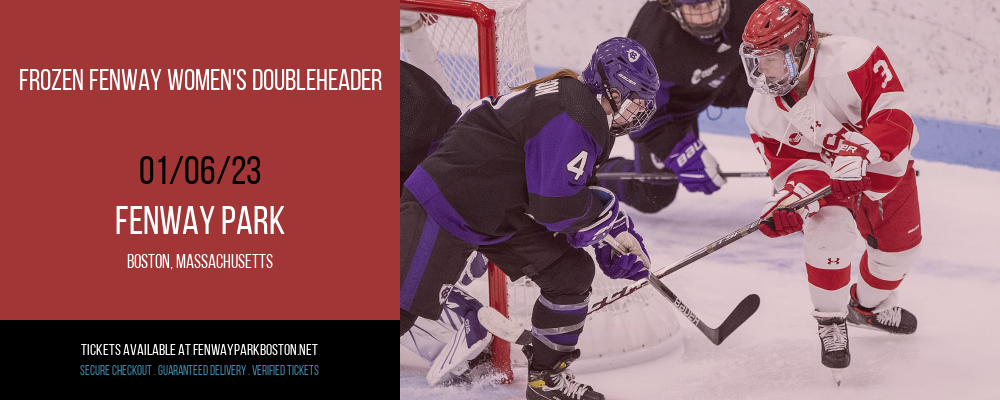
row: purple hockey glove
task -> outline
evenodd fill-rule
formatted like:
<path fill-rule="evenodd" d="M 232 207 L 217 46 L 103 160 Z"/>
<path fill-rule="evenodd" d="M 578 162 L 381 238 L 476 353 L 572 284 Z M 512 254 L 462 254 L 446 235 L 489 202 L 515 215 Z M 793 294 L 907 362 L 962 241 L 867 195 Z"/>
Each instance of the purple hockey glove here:
<path fill-rule="evenodd" d="M 690 192 L 702 192 L 706 194 L 710 194 L 718 190 L 727 182 L 721 174 L 718 163 L 699 139 L 695 137 L 693 132 L 689 132 L 673 149 L 668 157 L 669 161 L 668 167 L 677 174 L 679 182 Z"/>
<path fill-rule="evenodd" d="M 602 187 L 594 186 L 590 186 L 589 189 L 594 196 L 601 200 L 604 205 L 604 207 L 598 219 L 586 227 L 574 233 L 567 234 L 567 240 L 574 248 L 581 248 L 594 245 L 600 243 L 608 233 L 608 230 L 619 211 L 619 203 L 614 194 L 609 190 Z"/>
<path fill-rule="evenodd" d="M 618 213 L 610 229 L 607 240 L 614 240 L 624 254 L 619 253 L 609 244 L 603 242 L 595 245 L 595 257 L 600 268 L 607 276 L 613 279 L 624 279 L 637 280 L 648 276 L 648 271 L 643 266 L 649 267 L 649 258 L 641 237 L 634 229 L 634 224 L 624 211 Z"/>

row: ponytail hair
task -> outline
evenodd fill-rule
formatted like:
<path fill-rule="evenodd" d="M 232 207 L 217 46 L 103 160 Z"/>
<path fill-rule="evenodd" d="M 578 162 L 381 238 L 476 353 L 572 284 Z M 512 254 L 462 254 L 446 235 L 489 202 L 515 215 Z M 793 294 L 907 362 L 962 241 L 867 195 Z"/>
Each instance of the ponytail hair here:
<path fill-rule="evenodd" d="M 533 85 L 544 82 L 557 79 L 568 77 L 576 79 L 579 79 L 580 74 L 574 71 L 567 69 L 561 69 L 546 76 L 524 84 L 512 87 L 509 88 L 512 90 L 521 90 Z"/>

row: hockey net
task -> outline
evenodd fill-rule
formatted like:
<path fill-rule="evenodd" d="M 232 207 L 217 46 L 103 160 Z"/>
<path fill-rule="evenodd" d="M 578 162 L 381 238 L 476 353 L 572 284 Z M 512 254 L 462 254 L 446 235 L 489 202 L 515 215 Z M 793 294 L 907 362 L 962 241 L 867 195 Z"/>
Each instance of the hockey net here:
<path fill-rule="evenodd" d="M 511 87 L 536 79 L 527 41 L 527 0 L 486 0 L 479 2 L 448 0 L 401 0 L 401 30 L 400 53 L 402 59 L 424 70 L 440 84 L 455 104 L 461 107 L 487 96 L 496 96 L 509 93 Z M 639 291 L 588 316 L 583 333 L 578 344 L 583 357 L 574 364 L 574 369 L 580 371 L 609 369 L 658 357 L 678 344 L 679 325 L 670 305 L 652 290 Z M 540 291 L 530 279 L 523 278 L 513 283 L 490 262 L 488 288 L 476 297 L 489 297 L 489 304 L 527 329 L 531 328 L 530 315 Z M 511 365 L 524 367 L 527 361 L 520 351 L 510 351 L 509 343 L 498 339 L 492 343 L 494 366 L 506 374 L 506 382 L 512 381 Z M 592 298 L 601 298 L 619 291 L 632 281 L 611 280 L 598 270 L 593 285 Z"/>
<path fill-rule="evenodd" d="M 526 0 L 486 0 L 479 2 L 448 0 L 401 0 L 401 58 L 421 68 L 438 81 L 455 104 L 461 107 L 487 96 L 499 96 L 510 92 L 510 88 L 536 79 L 528 47 L 526 23 Z"/>

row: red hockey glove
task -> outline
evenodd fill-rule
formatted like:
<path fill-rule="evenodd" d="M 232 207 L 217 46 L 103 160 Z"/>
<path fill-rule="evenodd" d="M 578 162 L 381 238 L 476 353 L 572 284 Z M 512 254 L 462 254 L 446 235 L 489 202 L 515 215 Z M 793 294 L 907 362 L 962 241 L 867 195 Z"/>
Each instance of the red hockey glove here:
<path fill-rule="evenodd" d="M 803 219 L 799 214 L 788 209 L 779 209 L 774 211 L 772 215 L 773 219 L 771 222 L 773 224 L 773 228 L 765 222 L 759 226 L 759 230 L 765 235 L 772 238 L 788 235 L 802 230 L 803 226 Z"/>
<path fill-rule="evenodd" d="M 765 204 L 762 214 L 761 219 L 772 219 L 772 224 L 762 223 L 758 229 L 767 236 L 773 238 L 801 231 L 803 227 L 804 217 L 819 211 L 820 206 L 818 202 L 814 202 L 796 212 L 783 208 L 814 192 L 804 184 L 789 181 L 782 190 L 777 193 Z"/>
<path fill-rule="evenodd" d="M 866 176 L 868 166 L 872 160 L 879 161 L 880 151 L 873 143 L 862 135 L 854 132 L 846 132 L 841 142 L 831 170 L 831 192 L 839 200 L 843 201 L 866 190 L 870 189 L 870 178 Z"/>

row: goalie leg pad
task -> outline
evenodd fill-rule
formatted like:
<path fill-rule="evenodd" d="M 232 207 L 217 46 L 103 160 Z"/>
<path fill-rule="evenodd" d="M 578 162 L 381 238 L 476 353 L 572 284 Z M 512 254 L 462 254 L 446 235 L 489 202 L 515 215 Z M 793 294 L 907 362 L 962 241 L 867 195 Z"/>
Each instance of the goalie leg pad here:
<path fill-rule="evenodd" d="M 427 375 L 427 382 L 433 386 L 449 380 L 454 377 L 460 375 L 469 369 L 469 361 L 480 355 L 492 341 L 493 336 L 479 323 L 478 312 L 483 306 L 478 300 L 456 287 L 449 295 L 444 311 L 438 323 L 442 325 L 449 325 L 455 328 L 453 335 L 443 346 L 433 361 Z"/>
<path fill-rule="evenodd" d="M 440 353 L 445 344 L 455 335 L 456 330 L 449 325 L 439 324 L 440 320 L 433 321 L 422 318 L 418 318 L 411 328 L 400 338 L 400 344 L 431 363 Z"/>
<path fill-rule="evenodd" d="M 467 260 L 465 269 L 463 271 L 461 280 L 461 284 L 467 286 L 471 284 L 474 280 L 483 276 L 488 268 L 487 260 L 483 254 L 477 251 L 472 253 Z"/>

